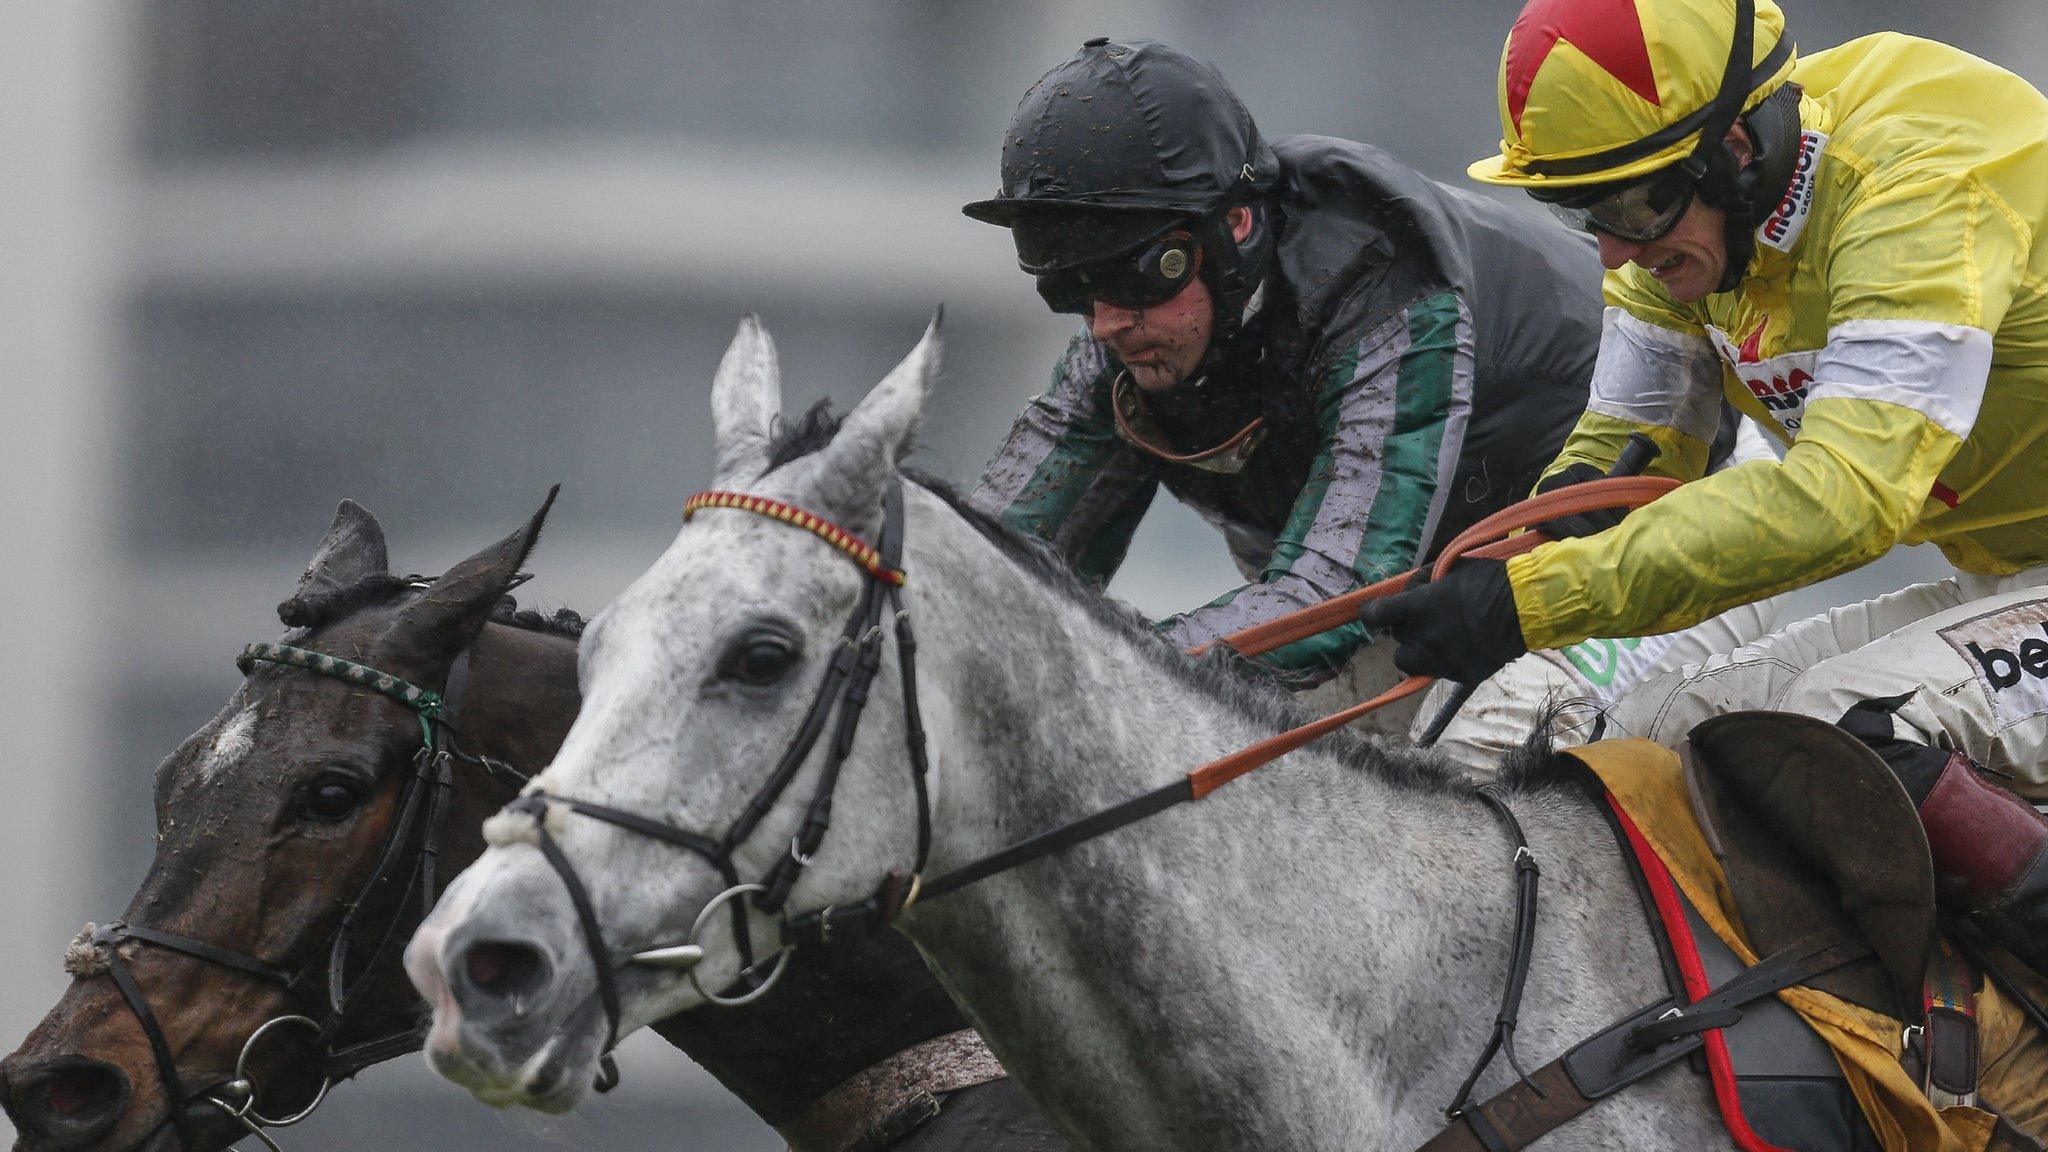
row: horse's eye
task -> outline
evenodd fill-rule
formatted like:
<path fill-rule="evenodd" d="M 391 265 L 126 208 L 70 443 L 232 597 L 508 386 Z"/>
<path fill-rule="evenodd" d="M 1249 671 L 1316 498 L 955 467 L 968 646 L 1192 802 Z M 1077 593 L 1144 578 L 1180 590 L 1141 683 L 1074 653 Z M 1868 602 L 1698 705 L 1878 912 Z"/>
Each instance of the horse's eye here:
<path fill-rule="evenodd" d="M 782 640 L 760 638 L 748 641 L 737 648 L 729 658 L 725 673 L 728 677 L 751 685 L 766 686 L 780 679 L 793 665 L 795 658 L 794 650 Z"/>
<path fill-rule="evenodd" d="M 316 819 L 327 821 L 339 820 L 353 813 L 361 802 L 361 795 L 355 785 L 343 780 L 331 778 L 317 782 L 306 796 L 303 807 L 306 814 Z"/>

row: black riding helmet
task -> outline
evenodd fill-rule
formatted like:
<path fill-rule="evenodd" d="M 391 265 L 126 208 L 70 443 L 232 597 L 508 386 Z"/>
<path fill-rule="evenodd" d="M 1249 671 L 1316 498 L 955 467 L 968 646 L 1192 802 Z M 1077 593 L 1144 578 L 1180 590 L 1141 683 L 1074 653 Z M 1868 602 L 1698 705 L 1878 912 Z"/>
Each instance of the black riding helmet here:
<path fill-rule="evenodd" d="M 1023 96 L 1006 134 L 1001 157 L 1001 194 L 962 208 L 972 218 L 1010 228 L 1023 271 L 1047 278 L 1126 256 L 1136 260 L 1170 231 L 1185 230 L 1201 251 L 1195 266 L 1217 301 L 1212 353 L 1229 345 L 1263 272 L 1266 227 L 1255 226 L 1254 241 L 1241 250 L 1223 220 L 1230 207 L 1257 206 L 1274 185 L 1278 161 L 1239 99 L 1215 67 L 1154 41 L 1113 42 L 1099 37 L 1043 77 Z"/>

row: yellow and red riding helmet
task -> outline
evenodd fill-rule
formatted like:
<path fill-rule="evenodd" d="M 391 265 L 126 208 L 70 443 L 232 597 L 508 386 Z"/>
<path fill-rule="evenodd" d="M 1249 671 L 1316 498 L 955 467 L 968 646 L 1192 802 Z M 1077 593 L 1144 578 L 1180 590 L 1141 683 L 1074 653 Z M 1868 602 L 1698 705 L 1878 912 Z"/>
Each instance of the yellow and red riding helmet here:
<path fill-rule="evenodd" d="M 1514 25 L 1504 47 L 1498 79 L 1498 99 L 1503 131 L 1500 154 L 1472 164 L 1467 171 L 1476 180 L 1538 191 L 1626 181 L 1699 156 L 1702 129 L 1718 124 L 1721 130 L 1780 88 L 1791 74 L 1797 55 L 1775 0 L 1529 0 Z M 1748 13 L 1747 29 L 1737 26 L 1741 13 Z"/>

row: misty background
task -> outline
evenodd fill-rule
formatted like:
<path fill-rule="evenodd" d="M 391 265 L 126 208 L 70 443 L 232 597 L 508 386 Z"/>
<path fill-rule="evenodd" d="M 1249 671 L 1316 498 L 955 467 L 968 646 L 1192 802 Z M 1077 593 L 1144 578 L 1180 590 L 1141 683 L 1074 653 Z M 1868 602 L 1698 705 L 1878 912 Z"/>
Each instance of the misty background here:
<path fill-rule="evenodd" d="M 678 528 L 681 499 L 710 480 L 709 379 L 740 314 L 759 311 L 781 345 L 786 401 L 855 400 L 912 345 L 935 304 L 947 305 L 947 374 L 924 424 L 924 467 L 969 484 L 1019 408 L 1042 386 L 1074 322 L 1043 309 L 1002 231 L 964 219 L 958 205 L 994 193 L 1001 129 L 1025 87 L 1093 35 L 1160 38 L 1220 65 L 1269 136 L 1308 132 L 1368 140 L 1447 182 L 1496 144 L 1495 66 L 1515 0 L 1417 4 L 1389 0 L 886 2 L 286 0 L 0 1 L 0 599 L 8 618 L 0 665 L 0 1049 L 13 1047 L 62 992 L 61 948 L 83 922 L 117 916 L 150 862 L 150 771 L 234 691 L 239 647 L 280 633 L 275 614 L 343 496 L 365 503 L 386 525 L 396 571 L 436 572 L 518 524 L 557 480 L 564 484 L 521 603 L 594 612 L 655 558 Z M 621 1050 L 626 1086 L 564 1118 L 491 1111 L 408 1057 L 344 1086 L 310 1123 L 276 1135 L 286 1149 L 779 1149 L 780 1142 L 685 1058 L 643 1034 Z M 2037 1 L 1784 0 L 1803 50 L 1890 28 L 1946 39 L 2043 83 L 2048 30 Z M 1238 581 L 1218 537 L 1171 500 L 1159 500 L 1113 591 L 1160 614 L 1205 601 Z M 1799 595 L 1802 612 L 1945 571 L 1923 550 Z"/>

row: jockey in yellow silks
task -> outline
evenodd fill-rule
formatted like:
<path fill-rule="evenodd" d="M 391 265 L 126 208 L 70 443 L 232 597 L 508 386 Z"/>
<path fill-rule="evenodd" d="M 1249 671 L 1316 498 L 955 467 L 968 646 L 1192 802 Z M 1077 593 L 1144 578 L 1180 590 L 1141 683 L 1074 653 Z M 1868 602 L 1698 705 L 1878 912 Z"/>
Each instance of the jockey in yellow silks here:
<path fill-rule="evenodd" d="M 2048 958 L 2048 828 L 2031 808 L 1977 773 L 1990 767 L 2035 799 L 2048 799 L 2048 251 L 2048 99 L 2017 76 L 1946 45 L 1885 33 L 1800 57 L 1773 0 L 1530 0 L 1510 33 L 1499 74 L 1502 153 L 1471 166 L 1477 180 L 1523 188 L 1599 239 L 1608 307 L 1588 406 L 1540 489 L 1599 475 L 1631 432 L 1646 432 L 1664 448 L 1653 470 L 1688 482 L 1651 506 L 1507 561 L 1467 561 L 1438 581 L 1368 608 L 1365 622 L 1393 631 L 1401 668 L 1473 683 L 1527 649 L 1678 629 L 1735 605 L 1815 582 L 1871 561 L 1899 543 L 1935 542 L 1958 574 L 1798 624 L 1763 642 L 1638 690 L 1615 710 L 1622 728 L 1672 743 L 1701 718 L 1727 706 L 1785 707 L 1843 721 L 1885 753 L 1920 807 L 1939 873 L 2002 942 L 2040 968 Z M 1723 394 L 1787 445 L 1782 460 L 1756 460 L 1703 477 L 1704 450 Z"/>

